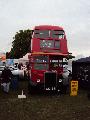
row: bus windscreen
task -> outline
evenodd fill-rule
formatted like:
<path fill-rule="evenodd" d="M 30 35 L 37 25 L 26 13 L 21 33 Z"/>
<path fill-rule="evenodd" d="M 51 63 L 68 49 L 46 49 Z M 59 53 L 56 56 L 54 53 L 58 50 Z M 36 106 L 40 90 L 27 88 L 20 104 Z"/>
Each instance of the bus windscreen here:
<path fill-rule="evenodd" d="M 52 38 L 59 39 L 64 38 L 64 31 L 62 30 L 36 30 L 38 29 L 34 30 L 34 38 Z"/>

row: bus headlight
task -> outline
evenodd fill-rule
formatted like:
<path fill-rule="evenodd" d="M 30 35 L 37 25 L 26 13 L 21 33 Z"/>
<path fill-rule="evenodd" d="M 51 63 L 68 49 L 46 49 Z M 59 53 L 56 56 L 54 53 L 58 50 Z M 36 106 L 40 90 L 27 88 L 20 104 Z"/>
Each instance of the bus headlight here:
<path fill-rule="evenodd" d="M 40 79 L 37 79 L 37 83 L 41 82 L 40 81 Z"/>
<path fill-rule="evenodd" d="M 62 79 L 59 79 L 59 82 L 62 82 Z"/>

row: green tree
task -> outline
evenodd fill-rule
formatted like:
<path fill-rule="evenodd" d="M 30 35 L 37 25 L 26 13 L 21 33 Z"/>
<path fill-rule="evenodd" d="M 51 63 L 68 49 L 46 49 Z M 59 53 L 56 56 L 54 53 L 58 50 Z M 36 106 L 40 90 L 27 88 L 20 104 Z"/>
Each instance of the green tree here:
<path fill-rule="evenodd" d="M 30 52 L 31 48 L 31 42 L 32 30 L 28 30 L 30 29 L 26 30 L 20 30 L 20 31 L 16 33 L 15 37 L 12 38 L 14 39 L 12 43 L 12 47 L 10 53 L 10 58 L 19 58 L 23 57 L 26 53 Z"/>

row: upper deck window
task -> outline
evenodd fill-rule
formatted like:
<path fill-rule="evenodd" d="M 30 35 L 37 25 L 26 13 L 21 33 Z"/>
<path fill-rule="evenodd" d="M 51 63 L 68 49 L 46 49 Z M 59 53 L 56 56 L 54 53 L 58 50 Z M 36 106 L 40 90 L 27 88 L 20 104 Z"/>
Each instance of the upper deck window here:
<path fill-rule="evenodd" d="M 59 39 L 64 38 L 64 31 L 62 30 L 52 30 L 51 33 L 51 37 L 54 38 Z"/>
<path fill-rule="evenodd" d="M 54 41 L 52 40 L 40 40 L 40 47 L 43 48 L 54 48 Z"/>
<path fill-rule="evenodd" d="M 49 30 L 35 30 L 34 33 L 35 31 L 34 36 L 36 38 L 49 38 L 50 35 L 48 34 L 50 33 Z"/>
<path fill-rule="evenodd" d="M 34 32 L 34 37 L 37 38 L 53 38 L 51 39 L 55 38 L 53 39 L 59 39 L 64 38 L 64 31 L 62 30 L 39 30 L 37 28 Z"/>
<path fill-rule="evenodd" d="M 40 40 L 40 47 L 43 48 L 53 48 L 60 49 L 60 40 Z"/>
<path fill-rule="evenodd" d="M 59 49 L 60 47 L 60 41 L 59 40 L 55 40 L 55 48 Z"/>

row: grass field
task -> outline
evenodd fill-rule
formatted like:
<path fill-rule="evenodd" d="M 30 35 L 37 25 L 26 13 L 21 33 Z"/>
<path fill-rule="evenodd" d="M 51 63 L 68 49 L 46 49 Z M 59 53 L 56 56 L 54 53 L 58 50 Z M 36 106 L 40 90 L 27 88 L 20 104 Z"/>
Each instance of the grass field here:
<path fill-rule="evenodd" d="M 20 81 L 19 84 L 19 89 L 15 91 L 13 91 L 11 90 L 9 94 L 7 94 L 3 93 L 0 89 L 0 120 L 90 120 L 90 101 L 87 97 L 87 92 L 82 90 L 80 90 L 78 96 L 74 97 L 70 97 L 69 94 L 69 93 L 65 95 L 59 95 L 53 94 L 55 95 L 45 94 L 44 95 L 40 94 L 32 95 L 28 94 L 27 89 L 27 82 L 25 81 Z M 25 94 L 26 94 L 27 98 L 25 99 L 18 99 L 18 94 L 21 94 L 21 90 L 23 89 Z"/>

